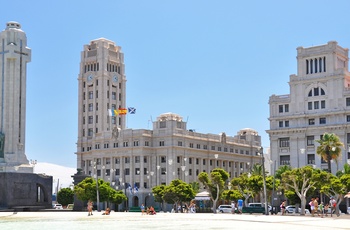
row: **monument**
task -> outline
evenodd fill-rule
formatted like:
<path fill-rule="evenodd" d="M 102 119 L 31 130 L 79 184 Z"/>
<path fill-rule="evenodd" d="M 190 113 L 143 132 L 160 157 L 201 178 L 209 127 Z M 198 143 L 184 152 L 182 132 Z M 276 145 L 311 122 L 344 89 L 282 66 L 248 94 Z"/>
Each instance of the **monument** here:
<path fill-rule="evenodd" d="M 0 208 L 14 208 L 26 210 L 51 207 L 52 180 L 52 176 L 38 175 L 33 173 L 33 165 L 30 165 L 25 153 L 25 136 L 26 114 L 26 66 L 31 60 L 31 50 L 27 46 L 27 41 L 26 34 L 22 31 L 19 23 L 10 21 L 6 25 L 6 29 L 0 32 Z"/>

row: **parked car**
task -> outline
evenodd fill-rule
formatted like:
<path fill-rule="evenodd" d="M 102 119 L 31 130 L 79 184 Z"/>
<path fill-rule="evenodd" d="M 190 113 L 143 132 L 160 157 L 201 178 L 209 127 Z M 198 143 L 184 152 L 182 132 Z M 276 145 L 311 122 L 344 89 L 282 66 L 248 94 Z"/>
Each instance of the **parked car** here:
<path fill-rule="evenodd" d="M 217 210 L 217 212 L 224 213 L 231 213 L 232 211 L 232 206 L 230 205 L 220 205 Z"/>
<path fill-rule="evenodd" d="M 67 209 L 73 210 L 74 206 L 74 204 L 68 204 L 67 207 Z"/>
<path fill-rule="evenodd" d="M 63 209 L 62 205 L 60 204 L 54 204 L 53 207 L 55 209 Z"/>
<path fill-rule="evenodd" d="M 290 206 L 286 206 L 286 213 L 295 213 L 296 211 L 296 206 L 294 205 L 288 205 Z M 309 210 L 305 208 L 305 214 L 310 214 Z M 301 209 L 299 206 L 298 211 L 298 213 L 301 213 Z"/>

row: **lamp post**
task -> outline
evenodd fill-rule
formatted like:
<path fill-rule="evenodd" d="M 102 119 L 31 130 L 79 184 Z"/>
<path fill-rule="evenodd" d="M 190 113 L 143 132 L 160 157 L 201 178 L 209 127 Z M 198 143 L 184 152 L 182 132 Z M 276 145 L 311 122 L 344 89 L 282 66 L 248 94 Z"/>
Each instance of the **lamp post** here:
<path fill-rule="evenodd" d="M 265 215 L 269 215 L 268 208 L 267 200 L 266 183 L 266 178 L 265 171 L 264 160 L 263 147 L 260 147 L 260 151 L 257 153 L 261 156 L 262 160 L 262 164 L 263 176 L 263 185 L 264 193 L 265 209 Z"/>
<path fill-rule="evenodd" d="M 97 210 L 100 211 L 99 198 L 99 188 L 98 181 L 97 166 L 97 162 L 94 162 L 94 166 L 96 178 L 96 188 L 97 204 Z"/>

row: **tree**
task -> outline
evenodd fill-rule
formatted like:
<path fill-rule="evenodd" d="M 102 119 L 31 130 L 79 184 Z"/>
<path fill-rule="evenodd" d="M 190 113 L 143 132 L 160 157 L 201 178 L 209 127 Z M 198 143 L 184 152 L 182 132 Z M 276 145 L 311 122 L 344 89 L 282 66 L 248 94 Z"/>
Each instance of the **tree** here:
<path fill-rule="evenodd" d="M 102 202 L 106 201 L 110 201 L 114 203 L 119 204 L 126 200 L 127 200 L 127 198 L 125 194 L 121 191 L 117 191 L 113 189 L 110 185 L 110 183 L 102 180 L 103 179 L 98 179 L 99 196 L 99 200 Z M 95 201 L 97 200 L 96 182 L 97 181 L 90 177 L 88 177 L 84 179 L 84 180 L 74 187 L 74 192 L 77 196 L 78 199 L 84 201 L 90 200 Z"/>
<path fill-rule="evenodd" d="M 152 188 L 152 192 L 154 196 L 155 202 L 159 202 L 161 205 L 161 207 L 164 201 L 163 196 L 164 196 L 165 188 L 167 186 L 163 185 L 158 185 L 160 186 L 156 186 Z"/>
<path fill-rule="evenodd" d="M 280 166 L 276 171 L 275 174 L 275 178 L 278 179 L 282 179 L 282 175 L 284 172 L 292 170 L 291 166 L 289 165 L 284 165 Z"/>
<path fill-rule="evenodd" d="M 239 191 L 235 189 L 230 189 L 232 190 L 226 190 L 223 192 L 223 196 L 224 200 L 229 201 L 234 201 L 232 200 L 237 201 L 239 199 L 243 199 L 244 197 Z"/>
<path fill-rule="evenodd" d="M 57 197 L 58 204 L 59 203 L 63 205 L 61 206 L 67 206 L 68 204 L 72 204 L 74 201 L 74 191 L 70 188 L 63 188 L 58 192 Z"/>
<path fill-rule="evenodd" d="M 344 145 L 340 140 L 338 136 L 333 133 L 324 133 L 321 139 L 316 141 L 320 144 L 317 148 L 316 153 L 322 157 L 324 161 L 328 162 L 328 170 L 331 174 L 331 160 L 335 160 L 337 162 L 338 159 L 341 154 L 341 149 Z"/>
<path fill-rule="evenodd" d="M 254 194 L 252 190 L 249 185 L 249 178 L 247 173 L 243 173 L 238 177 L 234 178 L 231 180 L 231 184 L 240 192 L 245 199 L 245 206 L 249 205 L 247 204 L 249 197 L 253 196 Z"/>
<path fill-rule="evenodd" d="M 220 199 L 223 192 L 224 191 L 225 183 L 228 179 L 229 178 L 229 174 L 224 170 L 220 168 L 216 168 L 215 170 L 214 168 L 210 174 L 210 179 L 209 176 L 206 172 L 201 172 L 198 177 L 198 179 L 205 187 L 208 191 L 213 202 L 213 208 L 212 206 L 213 213 L 216 213 L 216 204 L 219 199 Z"/>
<path fill-rule="evenodd" d="M 176 204 L 176 208 L 177 207 L 179 203 L 191 201 L 195 196 L 195 194 L 191 186 L 191 185 L 188 184 L 178 179 L 174 179 L 170 184 L 164 188 L 163 200 L 170 204 Z M 177 208 L 175 210 L 177 213 Z"/>
<path fill-rule="evenodd" d="M 284 189 L 294 191 L 299 197 L 301 201 L 301 215 L 305 215 L 306 196 L 308 191 L 315 188 L 314 186 L 325 177 L 324 171 L 314 169 L 310 166 L 306 166 L 301 168 L 296 168 L 292 170 L 287 171 L 282 174 L 282 185 Z"/>
<path fill-rule="evenodd" d="M 348 164 L 344 164 L 344 166 L 343 170 L 337 172 L 336 175 L 337 177 L 341 177 L 341 176 L 346 174 L 350 174 L 350 165 Z"/>

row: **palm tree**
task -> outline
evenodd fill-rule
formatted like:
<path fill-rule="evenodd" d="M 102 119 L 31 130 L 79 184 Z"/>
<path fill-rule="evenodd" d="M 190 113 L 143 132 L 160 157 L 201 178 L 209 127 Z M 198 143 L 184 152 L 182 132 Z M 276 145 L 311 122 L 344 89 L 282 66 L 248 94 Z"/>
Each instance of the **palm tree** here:
<path fill-rule="evenodd" d="M 331 160 L 335 160 L 337 163 L 337 161 L 341 154 L 341 149 L 344 145 L 336 134 L 332 133 L 324 133 L 324 134 L 320 140 L 315 140 L 320 144 L 317 148 L 316 153 L 322 157 L 324 161 L 328 162 L 328 170 L 331 174 Z"/>

